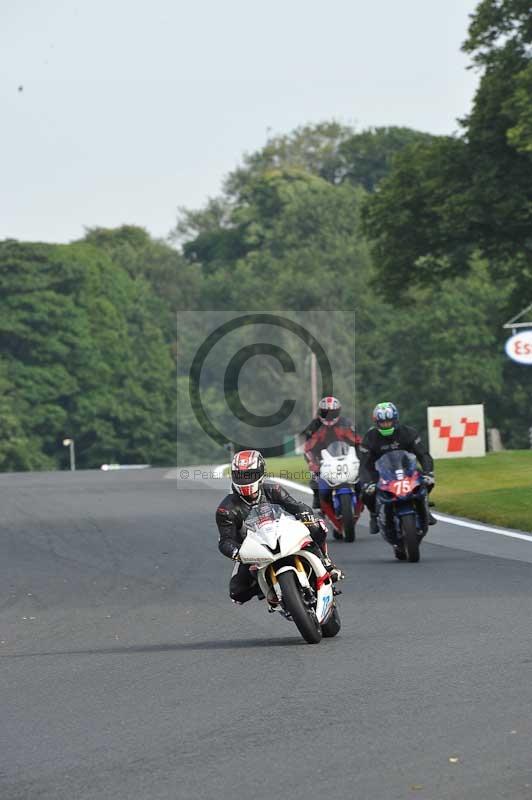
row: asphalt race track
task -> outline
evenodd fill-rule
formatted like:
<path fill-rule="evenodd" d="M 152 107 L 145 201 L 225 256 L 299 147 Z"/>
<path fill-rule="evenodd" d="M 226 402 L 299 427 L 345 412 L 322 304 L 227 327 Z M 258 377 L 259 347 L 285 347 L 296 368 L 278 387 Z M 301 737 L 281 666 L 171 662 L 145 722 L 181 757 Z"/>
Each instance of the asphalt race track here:
<path fill-rule="evenodd" d="M 0 800 L 213 800 L 330 797 L 358 800 L 518 800 L 532 797 L 532 641 L 532 542 L 477 533 L 442 522 L 430 532 L 417 566 L 393 561 L 390 549 L 362 525 L 355 545 L 332 543 L 333 556 L 348 573 L 340 600 L 343 628 L 338 638 L 307 646 L 293 626 L 255 600 L 243 607 L 232 606 L 226 594 L 231 564 L 218 553 L 213 511 L 226 485 L 165 479 L 165 470 L 0 475 Z"/>

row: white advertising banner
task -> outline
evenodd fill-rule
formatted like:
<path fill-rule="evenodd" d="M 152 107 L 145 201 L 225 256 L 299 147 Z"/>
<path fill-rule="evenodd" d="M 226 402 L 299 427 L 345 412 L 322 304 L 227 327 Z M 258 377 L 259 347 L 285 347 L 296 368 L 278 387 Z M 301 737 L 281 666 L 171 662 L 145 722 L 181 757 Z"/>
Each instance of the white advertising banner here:
<path fill-rule="evenodd" d="M 433 458 L 446 458 L 477 457 L 484 456 L 486 452 L 485 437 L 484 409 L 483 404 L 477 405 L 468 405 L 437 407 L 430 407 L 427 410 L 429 439 L 429 449 Z"/>
<path fill-rule="evenodd" d="M 525 330 L 515 334 L 507 340 L 505 347 L 506 353 L 510 358 L 518 363 L 532 365 L 532 330 Z"/>

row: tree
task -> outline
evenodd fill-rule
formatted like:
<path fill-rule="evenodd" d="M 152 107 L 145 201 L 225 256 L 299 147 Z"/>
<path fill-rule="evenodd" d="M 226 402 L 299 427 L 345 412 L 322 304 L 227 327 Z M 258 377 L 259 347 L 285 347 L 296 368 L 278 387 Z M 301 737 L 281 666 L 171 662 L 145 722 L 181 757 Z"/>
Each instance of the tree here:
<path fill-rule="evenodd" d="M 378 127 L 354 134 L 341 142 L 338 148 L 338 165 L 336 169 L 335 182 L 348 181 L 356 185 L 360 185 L 369 192 L 374 192 L 381 180 L 390 172 L 395 156 L 409 146 L 420 143 L 429 143 L 434 137 L 429 134 L 416 131 L 408 128 L 393 127 Z"/>
<path fill-rule="evenodd" d="M 335 122 L 322 122 L 317 124 L 298 127 L 291 134 L 272 137 L 261 150 L 245 156 L 243 166 L 233 171 L 225 181 L 224 190 L 225 194 L 232 198 L 239 198 L 249 181 L 273 170 L 298 170 L 307 172 L 333 183 L 336 182 L 339 163 L 338 155 L 341 144 L 350 138 L 353 132 L 351 128 Z"/>
<path fill-rule="evenodd" d="M 169 346 L 175 341 L 176 311 L 193 307 L 197 302 L 201 276 L 197 268 L 186 261 L 179 251 L 163 240 L 153 239 L 144 228 L 125 225 L 118 228 L 112 229 L 97 227 L 88 229 L 82 241 L 96 247 L 107 254 L 113 262 L 123 268 L 134 280 L 141 279 L 148 283 L 153 291 L 155 305 L 154 311 L 162 320 L 164 334 Z"/>
<path fill-rule="evenodd" d="M 41 453 L 33 440 L 29 439 L 24 430 L 16 400 L 9 378 L 7 363 L 0 358 L 0 471 L 21 471 L 51 467 L 53 462 Z"/>
<path fill-rule="evenodd" d="M 9 241 L 0 243 L 0 290 L 3 300 L 3 313 L 0 320 L 0 357 L 8 387 L 3 395 L 4 405 L 10 397 L 10 407 L 16 418 L 9 423 L 15 439 L 22 430 L 25 442 L 4 461 L 4 468 L 40 467 L 64 464 L 67 459 L 60 442 L 65 435 L 75 436 L 79 466 L 98 466 L 103 461 L 122 459 L 169 463 L 173 460 L 175 437 L 173 427 L 174 368 L 168 345 L 164 344 L 152 295 L 143 278 L 133 279 L 100 250 L 87 244 L 57 245 L 24 244 Z"/>
<path fill-rule="evenodd" d="M 511 305 L 519 294 L 532 292 L 532 152 L 530 142 L 532 95 L 531 53 L 532 27 L 529 3 L 522 0 L 482 0 L 473 16 L 465 49 L 483 72 L 470 114 L 463 122 L 463 136 L 439 138 L 432 143 L 408 148 L 395 159 L 390 175 L 381 182 L 379 194 L 369 197 L 365 214 L 365 230 L 370 239 L 382 285 L 387 288 L 389 296 L 417 284 L 462 274 L 469 269 L 473 253 L 478 252 L 489 259 L 491 279 L 504 282 L 517 275 L 516 295 L 508 301 Z"/>
<path fill-rule="evenodd" d="M 383 180 L 377 193 L 368 198 L 363 211 L 364 229 L 371 242 L 371 249 L 377 269 L 377 284 L 380 291 L 390 300 L 407 293 L 411 288 L 466 272 L 472 256 L 479 246 L 474 233 L 474 222 L 470 210 L 470 197 L 473 178 L 466 142 L 452 137 L 439 137 L 427 144 L 415 144 L 396 157 L 391 174 Z"/>
<path fill-rule="evenodd" d="M 511 49 L 525 55 L 527 47 L 532 41 L 532 20 L 530 12 L 530 4 L 528 0 L 481 0 L 471 19 L 467 38 L 463 46 L 463 50 L 472 55 L 475 63 L 481 67 L 489 66 L 496 62 L 501 52 Z"/>

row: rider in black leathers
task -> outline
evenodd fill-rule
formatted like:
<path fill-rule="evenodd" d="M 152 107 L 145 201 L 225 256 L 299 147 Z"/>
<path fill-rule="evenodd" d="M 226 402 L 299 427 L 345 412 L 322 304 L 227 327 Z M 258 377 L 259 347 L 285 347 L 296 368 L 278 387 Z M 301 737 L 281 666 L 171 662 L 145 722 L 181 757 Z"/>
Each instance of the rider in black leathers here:
<path fill-rule="evenodd" d="M 434 461 L 422 441 L 418 433 L 414 428 L 398 423 L 398 415 L 397 408 L 391 403 L 380 403 L 374 408 L 373 417 L 376 426 L 370 428 L 364 437 L 360 447 L 360 470 L 359 477 L 363 487 L 363 496 L 364 502 L 370 512 L 370 533 L 378 533 L 378 526 L 375 491 L 379 476 L 374 464 L 384 453 L 395 450 L 404 450 L 415 455 L 420 465 L 428 492 L 434 487 Z M 436 523 L 436 519 L 430 513 L 427 500 L 419 510 L 424 516 L 427 524 L 432 525 Z"/>
<path fill-rule="evenodd" d="M 237 563 L 230 581 L 229 591 L 231 599 L 238 603 L 243 603 L 258 595 L 262 596 L 257 582 L 250 570 L 250 565 L 239 562 L 239 549 L 246 535 L 245 520 L 253 508 L 264 501 L 282 506 L 289 513 L 299 518 L 307 527 L 314 544 L 314 551 L 322 560 L 333 580 L 343 577 L 341 571 L 332 564 L 327 554 L 325 525 L 313 515 L 312 510 L 306 505 L 297 501 L 278 483 L 264 482 L 265 463 L 262 456 L 258 451 L 248 450 L 235 454 L 232 464 L 232 492 L 223 499 L 216 510 L 216 521 L 219 532 L 219 549 L 221 553 Z"/>

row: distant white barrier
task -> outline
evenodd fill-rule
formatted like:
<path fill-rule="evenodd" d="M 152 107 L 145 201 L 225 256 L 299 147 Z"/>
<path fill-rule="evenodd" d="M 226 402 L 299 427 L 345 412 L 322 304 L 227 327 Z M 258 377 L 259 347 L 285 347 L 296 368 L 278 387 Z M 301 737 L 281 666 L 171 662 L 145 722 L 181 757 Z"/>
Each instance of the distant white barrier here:
<path fill-rule="evenodd" d="M 104 464 L 99 468 L 104 471 L 114 470 L 135 469 L 143 469 L 148 468 L 152 465 L 148 464 L 128 464 L 124 465 L 120 464 Z"/>

